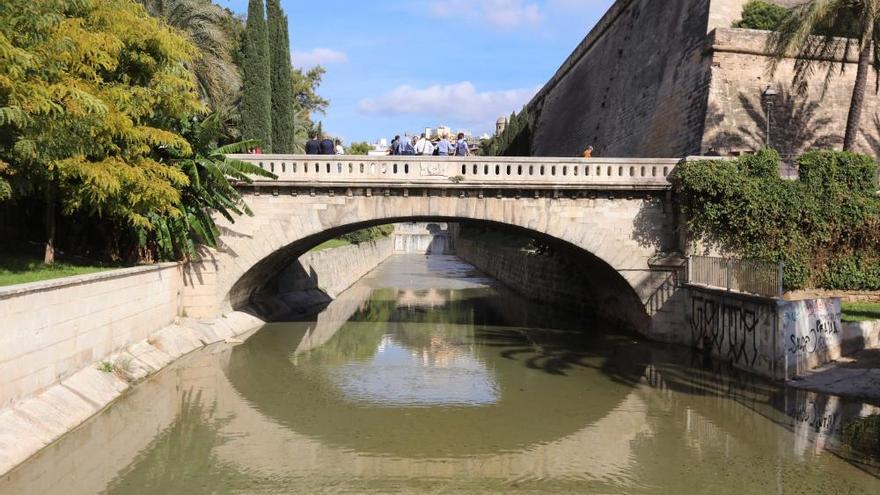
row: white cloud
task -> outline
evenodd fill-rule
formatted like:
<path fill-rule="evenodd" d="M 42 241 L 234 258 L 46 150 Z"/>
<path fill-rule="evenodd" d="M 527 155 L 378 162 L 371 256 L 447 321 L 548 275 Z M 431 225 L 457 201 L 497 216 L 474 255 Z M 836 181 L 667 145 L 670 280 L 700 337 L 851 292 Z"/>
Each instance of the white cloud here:
<path fill-rule="evenodd" d="M 346 53 L 328 48 L 317 48 L 306 52 L 294 51 L 292 58 L 294 66 L 298 68 L 309 68 L 318 65 L 327 65 L 348 62 L 348 57 Z"/>
<path fill-rule="evenodd" d="M 431 0 L 430 5 L 430 12 L 436 17 L 467 20 L 476 18 L 495 27 L 508 29 L 523 26 L 536 25 L 541 23 L 544 17 L 540 7 L 537 3 L 529 3 L 523 0 Z"/>
<path fill-rule="evenodd" d="M 380 116 L 418 115 L 449 123 L 456 121 L 469 125 L 479 125 L 494 129 L 494 123 L 499 115 L 508 115 L 512 111 L 517 111 L 532 98 L 539 88 L 479 92 L 471 82 L 467 81 L 449 85 L 436 85 L 425 88 L 414 88 L 410 86 L 401 86 L 388 93 L 377 98 L 370 98 L 360 101 L 358 111 L 366 115 Z"/>

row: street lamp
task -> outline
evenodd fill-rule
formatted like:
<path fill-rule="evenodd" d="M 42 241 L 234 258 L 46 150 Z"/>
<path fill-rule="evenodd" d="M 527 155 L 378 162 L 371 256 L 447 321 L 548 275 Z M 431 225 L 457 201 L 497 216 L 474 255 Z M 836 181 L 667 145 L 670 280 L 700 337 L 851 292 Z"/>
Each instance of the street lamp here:
<path fill-rule="evenodd" d="M 765 145 L 768 150 L 771 146 L 771 127 L 772 111 L 776 97 L 779 93 L 776 89 L 769 85 L 762 91 L 762 96 L 765 106 L 766 124 Z"/>

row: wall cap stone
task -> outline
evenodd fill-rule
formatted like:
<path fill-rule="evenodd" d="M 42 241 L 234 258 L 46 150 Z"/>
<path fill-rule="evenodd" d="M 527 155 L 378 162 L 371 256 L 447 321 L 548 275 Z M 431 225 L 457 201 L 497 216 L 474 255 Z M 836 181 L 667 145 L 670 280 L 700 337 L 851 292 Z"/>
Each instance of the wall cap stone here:
<path fill-rule="evenodd" d="M 183 265 L 177 262 L 162 263 L 110 270 L 87 274 L 13 285 L 0 288 L 0 300 L 7 299 L 32 293 L 89 284 L 163 270 Z"/>

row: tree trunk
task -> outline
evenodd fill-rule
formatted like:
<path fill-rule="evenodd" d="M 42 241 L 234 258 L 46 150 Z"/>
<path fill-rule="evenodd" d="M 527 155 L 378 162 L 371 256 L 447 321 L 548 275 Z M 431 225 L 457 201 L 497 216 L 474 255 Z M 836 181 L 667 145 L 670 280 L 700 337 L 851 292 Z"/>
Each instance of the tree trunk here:
<path fill-rule="evenodd" d="M 872 63 L 872 43 L 868 42 L 861 52 L 859 58 L 857 74 L 848 115 L 846 131 L 844 139 L 843 151 L 854 151 L 860 128 L 861 118 L 867 86 L 868 78 Z"/>
<path fill-rule="evenodd" d="M 45 219 L 46 239 L 44 257 L 44 264 L 53 265 L 55 261 L 55 242 L 56 226 L 55 203 L 55 186 L 50 182 L 46 185 L 45 200 Z"/>

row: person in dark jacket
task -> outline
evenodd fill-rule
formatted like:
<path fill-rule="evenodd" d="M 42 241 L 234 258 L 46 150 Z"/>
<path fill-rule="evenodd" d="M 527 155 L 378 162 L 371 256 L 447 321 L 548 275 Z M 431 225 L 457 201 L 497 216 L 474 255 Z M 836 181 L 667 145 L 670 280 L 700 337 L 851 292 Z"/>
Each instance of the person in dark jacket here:
<path fill-rule="evenodd" d="M 305 145 L 305 151 L 307 155 L 316 155 L 320 154 L 320 143 L 318 139 L 316 133 L 311 133 L 308 140 Z"/>
<path fill-rule="evenodd" d="M 323 140 L 320 143 L 320 155 L 335 155 L 336 153 L 335 148 L 335 144 L 329 135 L 325 135 Z"/>

